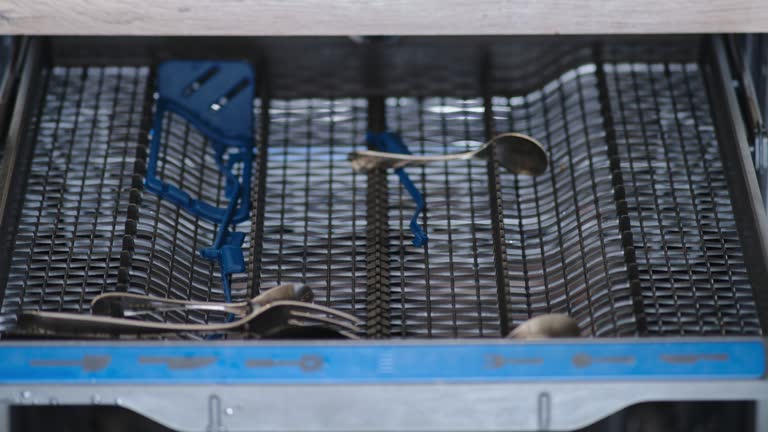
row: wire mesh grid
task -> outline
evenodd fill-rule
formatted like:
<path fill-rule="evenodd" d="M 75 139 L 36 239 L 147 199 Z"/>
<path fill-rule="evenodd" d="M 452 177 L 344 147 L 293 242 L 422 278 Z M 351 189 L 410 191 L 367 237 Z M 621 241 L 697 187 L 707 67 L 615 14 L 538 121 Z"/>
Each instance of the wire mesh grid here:
<path fill-rule="evenodd" d="M 365 148 L 364 136 L 367 120 L 365 99 L 318 99 L 272 100 L 269 109 L 270 123 L 264 215 L 262 252 L 257 283 L 262 288 L 281 283 L 305 283 L 315 291 L 315 302 L 351 313 L 361 318 L 365 318 L 366 278 L 366 210 L 365 206 L 366 176 L 352 171 L 347 160 L 348 152 Z"/>
<path fill-rule="evenodd" d="M 641 282 L 649 334 L 760 334 L 760 328 L 749 278 L 745 266 L 728 187 L 702 78 L 697 64 L 619 64 L 606 67 L 621 160 Z"/>
<path fill-rule="evenodd" d="M 479 58 L 472 59 L 467 62 L 467 51 L 458 47 L 454 52 L 446 52 L 439 56 L 431 55 L 428 46 L 412 46 L 404 47 L 396 45 L 385 46 L 384 62 L 381 67 L 386 94 L 402 96 L 449 95 L 466 97 L 476 95 L 480 93 L 479 83 L 477 78 L 479 71 Z"/>
<path fill-rule="evenodd" d="M 0 330 L 12 327 L 20 309 L 78 312 L 88 311 L 90 299 L 103 292 L 114 290 L 116 286 L 133 172 L 148 68 L 122 67 L 54 67 L 49 73 L 45 98 L 40 113 L 33 158 L 28 177 L 23 209 L 19 220 L 11 267 L 0 316 Z"/>
<path fill-rule="evenodd" d="M 552 86 L 551 80 L 566 71 L 588 63 L 592 62 L 592 48 L 580 41 L 570 41 L 566 38 L 550 40 L 543 39 L 538 41 L 535 50 L 523 45 L 505 44 L 496 44 L 491 47 L 492 65 L 488 84 L 493 95 L 521 95 L 529 93 L 534 93 L 547 85 Z"/>
<path fill-rule="evenodd" d="M 351 96 L 359 96 L 362 91 L 360 81 L 362 74 L 363 63 L 359 51 L 355 51 L 356 46 L 352 42 L 344 46 L 331 46 L 321 41 L 302 40 L 304 41 L 282 41 L 285 45 L 273 52 L 273 61 L 279 62 L 285 66 L 280 73 L 269 74 L 271 96 L 277 99 L 326 98 L 343 98 Z M 297 55 L 297 50 L 301 53 L 311 49 L 313 55 Z M 297 43 L 300 47 L 293 45 Z"/>
<path fill-rule="evenodd" d="M 549 151 L 550 165 L 545 175 L 535 177 L 514 175 L 501 171 L 501 181 L 508 275 L 508 311 L 513 325 L 538 314 L 552 312 L 567 313 L 578 321 L 583 333 L 595 335 L 624 335 L 636 332 L 636 328 L 611 177 L 610 161 L 600 112 L 601 108 L 594 65 L 585 65 L 562 75 L 539 90 L 522 96 L 493 98 L 495 128 L 499 131 L 519 131 L 540 139 Z"/>
<path fill-rule="evenodd" d="M 584 333 L 598 336 L 642 334 L 758 334 L 760 330 L 702 79 L 696 64 L 610 64 L 605 67 L 620 162 L 643 299 L 647 331 L 638 330 L 624 253 L 613 177 L 596 66 L 589 64 L 569 71 L 527 95 L 492 97 L 494 129 L 525 132 L 541 140 L 550 151 L 551 169 L 536 179 L 500 172 L 505 250 L 506 312 L 513 325 L 543 312 L 568 312 L 578 320 Z M 199 257 L 198 250 L 212 243 L 216 227 L 141 189 L 142 159 L 136 160 L 149 68 L 56 67 L 50 70 L 9 277 L 0 317 L 0 330 L 10 329 L 20 308 L 86 313 L 92 296 L 117 287 L 124 236 L 132 237 L 128 290 L 157 296 L 212 301 L 223 299 L 217 266 Z M 366 99 L 314 99 L 270 100 L 265 166 L 264 202 L 261 253 L 254 261 L 252 280 L 238 275 L 233 288 L 237 298 L 281 282 L 303 282 L 314 288 L 317 302 L 366 318 L 366 272 L 373 258 L 366 253 L 366 176 L 354 173 L 346 160 L 348 152 L 365 148 Z M 425 197 L 428 206 L 420 221 L 431 239 L 426 248 L 413 248 L 408 223 L 415 206 L 393 173 L 388 176 L 389 264 L 391 335 L 398 337 L 453 337 L 498 336 L 502 325 L 498 299 L 487 163 L 475 160 L 407 169 Z M 389 97 L 385 109 L 389 128 L 398 131 L 414 153 L 438 154 L 474 148 L 484 140 L 484 100 L 447 97 Z M 166 117 L 159 176 L 207 200 L 223 204 L 221 178 L 210 158 L 210 146 L 199 133 L 175 116 Z M 222 319 L 201 314 L 154 316 L 158 320 L 203 322 Z M 257 226 L 246 222 L 236 229 L 253 233 Z"/>
<path fill-rule="evenodd" d="M 426 208 L 419 220 L 430 239 L 423 248 L 413 247 L 409 223 L 415 209 L 415 203 L 401 185 L 397 174 L 389 173 L 390 233 L 390 263 L 392 334 L 402 336 L 443 337 L 499 336 L 500 328 L 493 250 L 493 239 L 486 162 L 479 160 L 440 163 L 406 169 L 425 198 Z M 387 117 L 390 128 L 398 132 L 413 153 L 437 155 L 468 150 L 481 144 L 484 136 L 483 103 L 482 98 L 468 99 L 430 97 L 426 98 L 388 98 L 387 103 Z"/>
<path fill-rule="evenodd" d="M 129 292 L 176 299 L 203 301 L 225 301 L 219 265 L 202 257 L 198 251 L 213 244 L 219 226 L 193 215 L 180 207 L 144 189 L 137 203 L 138 211 L 132 232 L 133 246 L 128 288 Z M 180 116 L 167 112 L 164 116 L 157 165 L 157 177 L 164 182 L 177 186 L 194 198 L 223 207 L 227 205 L 225 193 L 225 177 L 218 169 L 214 156 L 214 150 L 207 138 Z M 179 322 L 195 322 L 224 321 L 224 315 L 220 313 L 193 311 L 174 311 L 159 315 L 150 315 L 156 320 Z M 234 299 L 244 299 L 247 293 L 248 273 L 232 274 L 232 295 Z M 250 221 L 245 221 L 234 226 L 235 231 L 250 232 Z M 242 248 L 247 262 L 251 236 L 247 236 Z M 236 166 L 235 173 L 239 176 L 243 167 Z"/>

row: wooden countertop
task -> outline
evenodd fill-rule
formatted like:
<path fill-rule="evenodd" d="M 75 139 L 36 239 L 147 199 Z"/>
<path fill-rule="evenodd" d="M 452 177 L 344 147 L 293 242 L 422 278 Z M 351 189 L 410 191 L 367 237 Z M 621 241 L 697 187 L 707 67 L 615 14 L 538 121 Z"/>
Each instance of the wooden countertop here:
<path fill-rule="evenodd" d="M 345 35 L 360 34 L 427 35 L 450 34 L 556 34 L 768 32 L 768 0 L 367 0 L 43 0 L 0 0 L 0 33 L 11 34 L 208 35 Z"/>

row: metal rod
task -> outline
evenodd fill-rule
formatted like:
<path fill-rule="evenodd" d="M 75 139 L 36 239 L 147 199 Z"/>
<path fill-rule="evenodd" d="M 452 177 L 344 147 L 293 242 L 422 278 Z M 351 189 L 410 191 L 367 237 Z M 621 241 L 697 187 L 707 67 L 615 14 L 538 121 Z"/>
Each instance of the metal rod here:
<path fill-rule="evenodd" d="M 17 97 L 12 112 L 12 117 L 8 125 L 8 132 L 4 139 L 6 140 L 0 167 L 0 244 L 4 245 L 0 249 L 0 305 L 4 299 L 14 247 L 18 220 L 23 206 L 23 192 L 26 186 L 29 168 L 33 153 L 34 141 L 30 138 L 34 135 L 27 132 L 29 127 L 37 129 L 40 119 L 39 115 L 36 124 L 32 122 L 33 116 L 42 100 L 48 86 L 47 72 L 43 68 L 44 63 L 43 40 L 38 37 L 30 40 L 27 50 L 19 56 L 19 62 L 23 63 Z M 45 85 L 36 85 L 43 81 Z"/>
<path fill-rule="evenodd" d="M 508 291 L 506 243 L 503 216 L 503 202 L 500 187 L 499 164 L 494 151 L 493 156 L 488 158 L 488 181 L 491 216 L 493 231 L 493 240 L 497 295 L 500 325 L 500 335 L 504 337 L 510 332 L 510 324 L 508 314 Z M 480 78 L 484 104 L 483 116 L 485 135 L 485 139 L 489 140 L 495 135 L 491 95 L 492 63 L 491 55 L 488 51 L 482 60 Z"/>
<path fill-rule="evenodd" d="M 258 137 L 255 174 L 251 200 L 252 204 L 251 251 L 251 264 L 249 274 L 249 281 L 246 294 L 249 299 L 260 294 L 262 256 L 264 237 L 265 208 L 268 162 L 268 153 L 270 130 L 270 111 L 271 95 L 268 62 L 263 58 L 259 63 L 260 76 L 259 95 L 261 104 L 260 108 Z"/>
<path fill-rule="evenodd" d="M 134 250 L 134 242 L 139 217 L 140 193 L 143 188 L 143 178 L 146 165 L 146 157 L 149 144 L 149 137 L 152 121 L 152 115 L 154 102 L 155 68 L 151 67 L 145 84 L 141 118 L 138 135 L 132 179 L 132 190 L 129 195 L 128 217 L 125 223 L 125 237 L 123 238 L 118 277 L 117 291 L 127 291 L 130 280 L 130 271 Z"/>
<path fill-rule="evenodd" d="M 705 57 L 701 64 L 710 100 L 717 102 L 710 105 L 730 190 L 736 225 L 744 252 L 744 259 L 750 278 L 761 328 L 763 334 L 768 334 L 768 273 L 768 218 L 763 207 L 757 178 L 750 154 L 745 123 L 740 110 L 736 94 L 732 84 L 734 78 L 728 64 L 725 45 L 721 36 L 711 36 L 706 47 Z"/>
<path fill-rule="evenodd" d="M 615 125 L 608 86 L 603 63 L 602 45 L 594 45 L 593 50 L 593 55 L 596 66 L 596 72 L 601 110 L 611 171 L 615 203 L 621 231 L 622 246 L 624 250 L 624 257 L 632 300 L 632 306 L 638 334 L 643 335 L 647 333 L 647 324 L 645 316 L 638 269 L 634 251 L 634 241 L 632 235 L 631 224 L 626 203 L 626 194 L 617 142 Z"/>
<path fill-rule="evenodd" d="M 388 187 L 386 170 L 373 170 L 367 174 L 366 211 L 366 258 L 367 278 L 366 282 L 367 336 L 371 338 L 388 338 L 391 330 L 390 301 L 389 246 Z M 381 81 L 379 51 L 377 43 L 372 43 L 366 47 L 365 58 L 364 79 L 369 89 L 377 89 Z M 384 96 L 376 95 L 368 97 L 368 129 L 372 132 L 384 132 L 386 128 L 386 110 Z"/>

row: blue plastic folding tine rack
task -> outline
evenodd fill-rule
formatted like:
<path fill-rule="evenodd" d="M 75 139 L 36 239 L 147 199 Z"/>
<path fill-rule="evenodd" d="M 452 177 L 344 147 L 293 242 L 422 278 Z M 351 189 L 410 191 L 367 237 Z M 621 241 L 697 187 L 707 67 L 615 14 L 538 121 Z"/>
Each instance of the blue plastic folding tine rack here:
<path fill-rule="evenodd" d="M 250 187 L 254 145 L 253 102 L 255 91 L 255 74 L 251 65 L 244 61 L 196 61 L 175 60 L 163 62 L 157 69 L 157 98 L 151 135 L 150 151 L 145 182 L 146 189 L 164 199 L 174 203 L 195 216 L 219 226 L 213 245 L 199 251 L 205 259 L 218 262 L 222 279 L 224 295 L 227 302 L 231 301 L 231 274 L 245 272 L 245 265 L 242 247 L 245 236 L 242 232 L 230 231 L 229 226 L 249 219 L 250 209 Z M 158 160 L 161 146 L 163 119 L 167 111 L 182 117 L 201 132 L 211 144 L 218 169 L 225 178 L 225 195 L 228 204 L 223 207 L 193 197 L 179 185 L 169 184 L 158 177 Z M 236 174 L 237 165 L 242 166 L 241 174 Z"/>

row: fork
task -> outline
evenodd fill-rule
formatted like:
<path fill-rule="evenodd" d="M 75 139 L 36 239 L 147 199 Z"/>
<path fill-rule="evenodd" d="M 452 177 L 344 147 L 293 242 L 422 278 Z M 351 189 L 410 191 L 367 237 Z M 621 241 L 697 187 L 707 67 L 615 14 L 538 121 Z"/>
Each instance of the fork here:
<path fill-rule="evenodd" d="M 313 292 L 302 284 L 283 284 L 275 287 L 247 301 L 231 303 L 203 302 L 169 299 L 126 293 L 108 293 L 97 296 L 92 302 L 93 315 L 38 311 L 23 311 L 19 319 L 19 328 L 46 334 L 84 334 L 88 335 L 193 333 L 218 333 L 234 331 L 244 327 L 253 335 L 263 337 L 278 334 L 287 329 L 320 326 L 330 328 L 344 336 L 353 337 L 360 332 L 361 320 L 354 316 L 328 307 L 310 303 Z M 229 322 L 208 324 L 170 323 L 148 321 L 100 315 L 113 309 L 117 306 L 121 307 L 125 316 L 138 316 L 143 314 L 185 310 L 218 311 L 232 314 L 239 318 Z"/>

